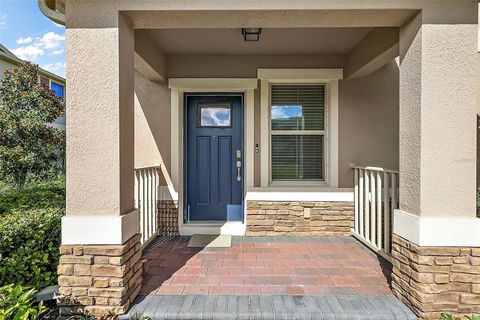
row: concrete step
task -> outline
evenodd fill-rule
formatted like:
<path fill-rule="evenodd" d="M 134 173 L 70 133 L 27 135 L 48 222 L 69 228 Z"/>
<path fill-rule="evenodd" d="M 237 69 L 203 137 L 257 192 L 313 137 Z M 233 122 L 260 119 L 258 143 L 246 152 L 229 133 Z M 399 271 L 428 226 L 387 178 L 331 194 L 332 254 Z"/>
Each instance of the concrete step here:
<path fill-rule="evenodd" d="M 412 320 L 418 318 L 409 309 L 393 296 L 328 295 L 317 296 L 265 295 L 172 295 L 138 296 L 128 313 L 119 317 L 120 320 L 128 320 L 137 317 L 145 316 L 153 320 L 207 320 L 240 320 L 244 319 L 261 320 L 295 319 L 348 320 L 353 319 L 358 320 L 369 319 L 388 320 L 392 319 L 399 320 Z"/>

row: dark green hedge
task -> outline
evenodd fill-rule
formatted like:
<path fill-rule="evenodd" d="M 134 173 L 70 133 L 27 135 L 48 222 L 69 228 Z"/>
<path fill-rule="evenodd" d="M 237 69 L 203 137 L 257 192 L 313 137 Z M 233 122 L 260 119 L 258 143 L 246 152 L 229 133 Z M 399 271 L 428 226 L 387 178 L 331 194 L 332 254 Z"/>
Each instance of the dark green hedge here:
<path fill-rule="evenodd" d="M 13 189 L 9 188 L 0 193 L 0 216 L 7 214 L 12 214 L 21 210 L 41 209 L 48 208 L 56 208 L 61 209 L 65 207 L 65 177 L 61 177 L 55 180 L 46 182 L 35 182 L 21 189 Z"/>
<path fill-rule="evenodd" d="M 0 286 L 11 283 L 40 288 L 53 284 L 56 280 L 56 272 L 59 256 L 60 234 L 60 225 L 64 210 L 58 209 L 38 209 L 30 210 L 15 214 L 5 216 L 0 219 Z"/>
<path fill-rule="evenodd" d="M 13 284 L 32 287 L 40 289 L 56 282 L 56 269 L 58 264 L 61 235 L 61 219 L 65 211 L 65 182 L 63 178 L 52 182 L 41 183 L 18 190 L 11 190 L 0 195 L 0 285 Z"/>

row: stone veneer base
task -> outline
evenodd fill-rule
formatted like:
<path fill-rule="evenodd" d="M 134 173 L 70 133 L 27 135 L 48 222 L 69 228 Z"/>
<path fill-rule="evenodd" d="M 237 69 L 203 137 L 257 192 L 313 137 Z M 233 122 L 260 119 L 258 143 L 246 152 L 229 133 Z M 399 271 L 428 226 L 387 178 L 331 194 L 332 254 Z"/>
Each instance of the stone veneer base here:
<path fill-rule="evenodd" d="M 247 236 L 275 236 L 279 235 L 298 236 L 350 236 L 354 221 L 354 207 L 353 202 L 310 202 L 280 201 L 247 201 Z"/>
<path fill-rule="evenodd" d="M 158 222 L 158 230 L 159 236 L 179 236 L 179 227 L 178 218 L 179 212 L 178 205 L 178 201 L 172 200 L 159 200 L 157 205 L 157 209 L 158 215 L 157 214 Z"/>
<path fill-rule="evenodd" d="M 480 314 L 480 248 L 452 247 L 420 247 L 394 233 L 392 247 L 392 259 L 393 264 L 392 285 L 395 295 L 414 311 L 420 319 L 439 319 L 442 312 L 448 312 L 458 316 L 468 314 Z"/>
<path fill-rule="evenodd" d="M 143 281 L 142 275 L 143 269 L 141 258 L 140 234 L 136 234 L 123 245 L 62 245 L 60 249 L 60 262 L 58 266 L 59 301 L 61 315 L 81 314 L 85 313 L 100 316 L 110 314 L 116 315 L 125 313 L 139 292 Z"/>

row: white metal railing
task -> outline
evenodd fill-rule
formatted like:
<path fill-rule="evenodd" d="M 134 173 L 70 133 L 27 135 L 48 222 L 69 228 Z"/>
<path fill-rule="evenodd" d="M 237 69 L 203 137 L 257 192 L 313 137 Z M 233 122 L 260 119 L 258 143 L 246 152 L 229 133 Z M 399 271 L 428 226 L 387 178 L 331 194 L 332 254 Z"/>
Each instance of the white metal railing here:
<path fill-rule="evenodd" d="M 135 207 L 139 209 L 140 221 L 141 245 L 144 246 L 157 235 L 158 231 L 157 210 L 157 206 L 159 183 L 160 166 L 139 168 L 135 169 Z"/>
<path fill-rule="evenodd" d="M 352 165 L 351 167 L 354 171 L 354 192 L 355 222 L 352 234 L 371 248 L 379 253 L 386 258 L 389 259 L 391 251 L 393 210 L 398 208 L 398 179 L 399 171 L 391 170 L 375 167 L 363 167 Z"/>

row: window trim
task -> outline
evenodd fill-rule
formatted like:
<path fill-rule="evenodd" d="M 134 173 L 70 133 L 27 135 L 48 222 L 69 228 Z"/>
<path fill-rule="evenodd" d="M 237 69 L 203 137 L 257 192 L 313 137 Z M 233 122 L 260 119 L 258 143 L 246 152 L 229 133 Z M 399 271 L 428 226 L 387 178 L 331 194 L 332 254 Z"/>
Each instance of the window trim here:
<path fill-rule="evenodd" d="M 338 188 L 338 80 L 343 79 L 343 69 L 258 69 L 258 77 L 261 83 L 261 96 L 260 100 L 261 106 L 261 187 L 265 188 L 272 187 L 289 187 Z M 324 181 L 272 181 L 271 171 L 271 84 L 325 84 L 325 119 L 324 150 L 325 154 L 324 165 Z"/>

